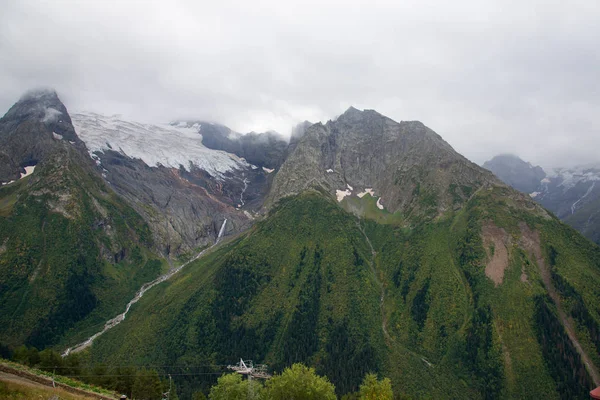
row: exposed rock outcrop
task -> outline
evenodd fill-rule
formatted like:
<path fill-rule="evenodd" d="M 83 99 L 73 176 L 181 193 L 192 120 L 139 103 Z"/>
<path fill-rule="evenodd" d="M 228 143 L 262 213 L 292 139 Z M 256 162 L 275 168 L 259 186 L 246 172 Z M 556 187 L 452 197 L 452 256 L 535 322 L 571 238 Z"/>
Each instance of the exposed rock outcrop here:
<path fill-rule="evenodd" d="M 351 196 L 370 187 L 379 197 L 379 205 L 390 212 L 400 211 L 408 216 L 415 217 L 424 215 L 435 216 L 440 212 L 458 207 L 478 189 L 487 184 L 502 184 L 489 172 L 482 169 L 454 151 L 441 137 L 421 123 L 415 121 L 398 123 L 372 110 L 361 111 L 351 107 L 336 120 L 315 124 L 309 127 L 278 172 L 267 201 L 270 206 L 281 198 L 298 193 L 309 187 L 321 187 L 333 196 L 336 192 L 349 190 Z"/>

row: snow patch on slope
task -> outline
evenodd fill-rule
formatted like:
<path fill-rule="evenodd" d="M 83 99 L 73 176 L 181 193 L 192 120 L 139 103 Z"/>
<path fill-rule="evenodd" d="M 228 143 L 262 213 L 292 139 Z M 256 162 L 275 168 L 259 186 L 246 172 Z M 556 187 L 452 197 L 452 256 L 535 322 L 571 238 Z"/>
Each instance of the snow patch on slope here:
<path fill-rule="evenodd" d="M 375 197 L 375 194 L 372 188 L 365 188 L 364 192 L 359 193 L 356 195 L 360 198 L 364 197 L 366 194 L 370 194 L 373 197 Z"/>
<path fill-rule="evenodd" d="M 85 143 L 92 157 L 94 152 L 103 152 L 109 150 L 115 150 L 131 158 L 140 159 L 149 166 L 154 167 L 162 166 L 170 168 L 184 168 L 190 171 L 191 164 L 217 177 L 221 177 L 224 173 L 232 170 L 249 168 L 250 164 L 232 154 L 222 151 L 209 149 L 202 144 L 202 137 L 198 132 L 199 126 L 193 127 L 147 124 L 124 120 L 117 116 L 106 116 L 88 112 L 72 114 L 72 119 L 76 132 Z"/>
<path fill-rule="evenodd" d="M 338 202 L 341 202 L 346 196 L 350 196 L 351 194 L 350 190 L 346 189 L 347 190 L 336 190 L 336 197 Z"/>
<path fill-rule="evenodd" d="M 25 167 L 25 173 L 21 173 L 21 175 L 19 179 L 22 179 L 32 174 L 33 174 L 34 170 L 35 170 L 35 166 L 29 166 Z"/>
<path fill-rule="evenodd" d="M 25 169 L 26 172 L 24 173 L 20 173 L 20 178 L 18 179 L 22 179 L 32 174 L 33 174 L 34 170 L 35 170 L 35 166 L 26 166 Z M 0 185 L 3 186 L 11 184 L 15 182 L 14 180 L 10 180 L 12 181 L 0 183 L 2 184 Z"/>

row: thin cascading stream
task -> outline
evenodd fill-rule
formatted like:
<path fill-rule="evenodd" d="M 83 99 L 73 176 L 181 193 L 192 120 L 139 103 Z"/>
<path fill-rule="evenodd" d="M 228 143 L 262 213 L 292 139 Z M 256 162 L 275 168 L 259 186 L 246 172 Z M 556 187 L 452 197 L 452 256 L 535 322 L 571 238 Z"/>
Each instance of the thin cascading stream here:
<path fill-rule="evenodd" d="M 103 329 L 90 337 L 83 342 L 67 349 L 65 351 L 61 356 L 66 357 L 71 353 L 75 353 L 83 350 L 91 345 L 96 338 L 120 323 L 124 320 L 132 305 L 138 302 L 146 292 L 155 286 L 169 279 L 183 269 L 187 265 L 201 257 L 206 252 L 218 244 L 224 233 L 227 219 L 225 219 L 220 229 L 216 240 L 214 244 L 198 253 L 198 254 L 183 264 L 176 268 L 172 269 L 163 275 L 150 282 L 143 284 L 141 288 L 137 291 L 133 299 L 128 303 L 124 312 L 106 322 Z"/>

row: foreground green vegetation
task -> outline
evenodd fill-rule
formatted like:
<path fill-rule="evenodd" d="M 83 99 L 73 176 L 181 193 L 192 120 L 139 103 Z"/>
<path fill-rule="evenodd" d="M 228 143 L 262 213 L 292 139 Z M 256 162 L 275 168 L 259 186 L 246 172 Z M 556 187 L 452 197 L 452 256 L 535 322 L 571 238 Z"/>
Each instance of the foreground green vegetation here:
<path fill-rule="evenodd" d="M 76 389 L 80 389 L 89 393 L 95 393 L 109 397 L 114 397 L 115 393 L 107 389 L 103 386 L 97 385 L 83 379 L 74 379 L 67 375 L 71 374 L 77 370 L 81 376 L 81 372 L 76 364 L 72 360 L 67 363 L 63 363 L 60 357 L 57 353 L 47 350 L 39 352 L 33 348 L 27 348 L 23 346 L 19 354 L 15 354 L 15 358 L 19 362 L 12 362 L 0 358 L 0 365 L 16 371 L 21 371 L 27 374 L 65 385 Z M 22 388 L 18 387 L 13 389 L 7 388 L 5 395 L 9 398 L 14 395 L 17 399 Z M 19 398 L 31 398 L 22 396 Z M 81 398 L 75 395 L 72 397 Z"/>
<path fill-rule="evenodd" d="M 42 386 L 36 387 L 26 384 L 22 384 L 18 382 L 14 382 L 10 381 L 4 382 L 0 380 L 0 397 L 4 400 L 44 399 L 69 400 L 88 400 L 92 397 L 72 394 L 60 388 L 56 389 Z"/>
<path fill-rule="evenodd" d="M 38 351 L 34 348 L 23 346 L 16 349 L 12 357 L 16 362 L 0 361 L 4 365 L 80 389 L 113 397 L 115 393 L 127 395 L 131 399 L 142 399 L 151 400 L 164 398 L 164 393 L 168 393 L 171 400 L 178 399 L 176 385 L 166 379 L 169 375 L 163 374 L 161 378 L 155 369 L 142 367 L 110 367 L 101 364 L 95 365 L 89 364 L 89 359 L 85 356 L 74 354 L 64 358 L 52 350 Z M 325 377 L 318 376 L 314 368 L 310 368 L 300 364 L 295 364 L 265 382 L 245 379 L 238 373 L 224 373 L 210 389 L 208 398 L 212 400 L 242 400 L 249 399 L 282 400 L 296 399 L 309 400 L 337 400 L 334 385 Z M 364 378 L 357 392 L 342 396 L 346 400 L 390 400 L 394 399 L 390 379 L 379 380 L 375 374 L 369 373 Z M 191 394 L 193 399 L 206 399 L 202 391 Z"/>
<path fill-rule="evenodd" d="M 57 352 L 47 349 L 40 352 L 36 349 L 31 347 L 21 346 L 15 350 L 12 356 L 13 362 L 3 362 L 12 368 L 35 374 L 75 388 L 113 397 L 115 393 L 127 395 L 131 399 L 162 399 L 164 393 L 171 390 L 171 400 L 178 399 L 176 388 L 168 380 L 167 376 L 160 377 L 155 369 L 142 367 L 138 368 L 130 366 L 122 367 L 111 367 L 101 364 L 93 365 L 85 355 L 77 354 L 72 354 L 65 358 L 61 357 Z"/>
<path fill-rule="evenodd" d="M 212 400 L 251 400 L 255 399 L 274 400 L 334 400 L 338 398 L 335 393 L 335 386 L 325 377 L 318 376 L 313 368 L 309 368 L 301 364 L 295 364 L 281 372 L 265 382 L 253 380 L 245 380 L 238 374 L 227 374 L 220 377 L 215 385 L 211 388 L 208 398 Z M 341 398 L 347 400 L 392 400 L 394 397 L 389 379 L 378 380 L 376 374 L 367 374 L 361 384 L 358 392 L 345 395 Z"/>

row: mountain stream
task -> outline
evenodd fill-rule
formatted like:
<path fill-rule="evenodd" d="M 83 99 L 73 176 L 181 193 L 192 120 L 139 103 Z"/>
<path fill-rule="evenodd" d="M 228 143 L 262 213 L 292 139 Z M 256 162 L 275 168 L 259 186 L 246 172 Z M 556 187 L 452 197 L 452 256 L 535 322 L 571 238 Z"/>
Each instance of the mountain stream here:
<path fill-rule="evenodd" d="M 186 266 L 199 258 L 209 250 L 218 244 L 223 235 L 227 220 L 225 219 L 220 229 L 216 240 L 214 244 L 198 253 L 198 254 L 178 267 L 170 270 L 152 281 L 144 284 L 142 286 L 137 292 L 132 300 L 128 303 L 124 312 L 109 320 L 105 324 L 103 329 L 93 335 L 83 342 L 67 349 L 65 351 L 61 356 L 65 357 L 72 353 L 76 353 L 81 351 L 90 346 L 96 338 L 120 323 L 124 320 L 132 305 L 138 302 L 146 292 L 155 286 L 169 279 L 180 271 Z"/>

